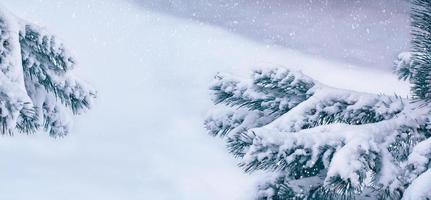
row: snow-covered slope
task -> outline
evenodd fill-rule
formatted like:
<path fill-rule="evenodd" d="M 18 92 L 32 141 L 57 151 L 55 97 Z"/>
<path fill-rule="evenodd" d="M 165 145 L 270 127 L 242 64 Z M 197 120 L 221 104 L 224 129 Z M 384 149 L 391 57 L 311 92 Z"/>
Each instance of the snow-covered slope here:
<path fill-rule="evenodd" d="M 246 75 L 251 67 L 280 65 L 300 70 L 328 85 L 369 92 L 406 95 L 409 86 L 396 80 L 395 76 L 386 71 L 370 70 L 356 66 L 317 59 L 293 50 L 262 45 L 229 33 L 221 29 L 144 10 L 119 0 L 78 0 L 74 1 L 34 0 L 19 1 L 3 0 L 3 4 L 19 16 L 40 23 L 61 37 L 80 61 L 80 75 L 91 82 L 99 92 L 99 99 L 94 109 L 77 121 L 71 135 L 62 139 L 53 139 L 43 134 L 29 136 L 1 137 L 0 145 L 0 199 L 126 199 L 130 200 L 155 199 L 246 199 L 253 188 L 253 178 L 244 174 L 236 167 L 235 162 L 226 152 L 222 144 L 207 135 L 202 124 L 209 106 L 208 86 L 215 73 L 219 71 Z"/>
<path fill-rule="evenodd" d="M 275 44 L 291 48 L 298 49 L 311 55 L 340 60 L 376 68 L 386 69 L 390 67 L 395 56 L 399 53 L 409 48 L 409 0 L 285 0 L 181 0 L 129 0 L 143 7 L 172 15 L 215 25 L 259 42 L 266 44 Z"/>

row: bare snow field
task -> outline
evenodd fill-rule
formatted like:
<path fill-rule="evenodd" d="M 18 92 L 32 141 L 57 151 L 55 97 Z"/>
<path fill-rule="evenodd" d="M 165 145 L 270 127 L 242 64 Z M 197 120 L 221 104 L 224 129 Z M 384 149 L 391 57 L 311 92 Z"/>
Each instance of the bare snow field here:
<path fill-rule="evenodd" d="M 168 200 L 211 199 L 247 199 L 253 190 L 253 177 L 243 173 L 235 164 L 235 160 L 227 153 L 222 143 L 207 135 L 202 123 L 210 104 L 208 86 L 213 77 L 218 71 L 247 75 L 252 67 L 283 66 L 299 70 L 328 85 L 366 92 L 407 95 L 409 89 L 407 84 L 399 81 L 387 70 L 375 69 L 322 59 L 280 46 L 263 44 L 229 32 L 219 27 L 144 9 L 130 2 L 117 0 L 84 0 L 66 1 L 44 0 L 3 0 L 2 4 L 21 17 L 44 26 L 60 37 L 76 56 L 79 63 L 79 73 L 98 90 L 98 101 L 94 109 L 77 119 L 71 135 L 61 139 L 53 139 L 42 133 L 28 136 L 3 136 L 0 141 L 0 199 L 26 200 L 31 199 L 55 200 L 98 199 L 110 200 L 126 199 L 130 200 L 155 199 Z"/>

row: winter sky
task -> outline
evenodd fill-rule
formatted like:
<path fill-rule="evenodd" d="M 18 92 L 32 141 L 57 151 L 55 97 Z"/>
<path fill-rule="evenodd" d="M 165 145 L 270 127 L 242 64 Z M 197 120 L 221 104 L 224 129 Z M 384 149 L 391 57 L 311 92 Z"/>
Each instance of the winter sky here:
<path fill-rule="evenodd" d="M 176 199 L 248 199 L 253 187 L 255 178 L 242 172 L 225 149 L 222 142 L 207 135 L 202 124 L 206 114 L 211 105 L 207 89 L 211 78 L 219 71 L 245 75 L 252 67 L 283 66 L 300 70 L 328 85 L 368 92 L 406 95 L 409 87 L 390 73 L 392 62 L 398 52 L 407 48 L 408 23 L 403 0 L 393 4 L 385 4 L 381 1 L 360 1 L 354 9 L 345 1 L 336 1 L 319 10 L 321 2 L 312 5 L 296 3 L 289 4 L 281 1 L 265 1 L 265 6 L 247 4 L 245 0 L 218 0 L 210 1 L 214 6 L 196 4 L 183 0 L 174 1 L 78 0 L 73 1 L 43 0 L 3 0 L 2 4 L 18 16 L 43 26 L 60 37 L 76 56 L 79 63 L 79 75 L 95 86 L 100 95 L 96 107 L 87 114 L 78 118 L 70 136 L 60 139 L 53 139 L 42 133 L 29 136 L 3 136 L 0 142 L 0 199 L 66 199 L 130 199 Z M 223 17 L 215 19 L 217 13 Z M 384 27 L 373 23 L 384 23 Z M 292 12 L 284 12 L 284 7 Z"/>

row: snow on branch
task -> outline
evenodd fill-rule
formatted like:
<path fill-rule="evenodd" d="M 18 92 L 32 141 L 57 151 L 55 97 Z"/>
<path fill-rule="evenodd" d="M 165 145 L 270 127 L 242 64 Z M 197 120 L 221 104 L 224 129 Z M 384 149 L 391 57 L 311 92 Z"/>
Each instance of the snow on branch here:
<path fill-rule="evenodd" d="M 324 198 L 346 199 L 378 192 L 374 195 L 381 197 L 399 197 L 412 181 L 400 176 L 408 167 L 409 158 L 417 151 L 415 145 L 429 136 L 428 129 L 429 120 L 427 116 L 429 110 L 400 97 L 371 94 L 333 88 L 320 83 L 300 73 L 281 68 L 254 71 L 251 76 L 251 80 L 238 80 L 218 74 L 210 88 L 216 106 L 205 122 L 206 127 L 211 135 L 226 136 L 227 146 L 231 153 L 240 158 L 239 165 L 247 172 L 262 170 L 274 173 L 275 178 L 262 183 L 257 194 L 259 199 L 280 197 L 311 198 Z"/>
<path fill-rule="evenodd" d="M 57 37 L 47 32 L 43 29 L 26 21 L 19 19 L 9 12 L 4 8 L 0 7 L 0 79 L 1 83 L 0 90 L 0 102 L 1 108 L 0 113 L 0 132 L 3 134 L 8 133 L 12 135 L 16 130 L 27 133 L 32 133 L 42 127 L 53 136 L 61 136 L 65 135 L 69 132 L 71 120 L 68 117 L 68 112 L 67 108 L 74 114 L 80 114 L 91 108 L 97 92 L 84 82 L 80 80 L 74 75 L 72 70 L 76 62 L 61 42 L 58 41 Z"/>

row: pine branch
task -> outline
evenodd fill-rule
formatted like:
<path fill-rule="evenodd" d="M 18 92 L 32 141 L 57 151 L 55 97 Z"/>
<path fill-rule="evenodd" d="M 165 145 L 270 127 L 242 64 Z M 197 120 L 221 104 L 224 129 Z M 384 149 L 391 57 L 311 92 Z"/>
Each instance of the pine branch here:
<path fill-rule="evenodd" d="M 416 99 L 428 101 L 431 99 L 431 22 L 431 1 L 427 0 L 412 0 L 411 16 L 412 38 L 411 44 L 412 43 L 413 58 L 417 65 L 413 66 L 414 73 L 412 77 L 413 83 L 412 91 Z"/>
<path fill-rule="evenodd" d="M 216 105 L 222 103 L 228 106 L 245 107 L 251 110 L 268 111 L 280 113 L 285 113 L 309 97 L 312 93 L 311 89 L 315 84 L 308 78 L 299 73 L 292 72 L 284 69 L 271 69 L 269 70 L 257 70 L 253 72 L 251 83 L 246 83 L 236 80 L 227 78 L 221 75 L 217 75 L 210 89 L 213 93 L 213 100 Z"/>
<path fill-rule="evenodd" d="M 280 174 L 274 174 L 273 177 L 266 177 L 266 180 L 258 185 L 256 199 L 259 200 L 286 200 L 284 199 L 299 200 L 304 198 L 300 195 L 296 192 L 288 185 L 288 181 L 284 175 Z"/>
<path fill-rule="evenodd" d="M 75 61 L 66 50 L 61 43 L 57 41 L 56 37 L 33 25 L 16 17 L 5 9 L 0 7 L 0 134 L 12 134 L 18 131 L 25 133 L 33 133 L 42 127 L 53 136 L 63 136 L 69 131 L 70 125 L 70 121 L 66 119 L 69 111 L 63 108 L 67 107 L 71 110 L 73 114 L 79 114 L 89 110 L 96 95 L 95 91 L 84 83 L 73 76 L 71 71 L 74 67 Z"/>
<path fill-rule="evenodd" d="M 267 112 L 256 110 L 250 110 L 243 108 L 239 108 L 235 109 L 230 107 L 224 106 L 218 106 L 206 119 L 204 123 L 205 127 L 210 135 L 223 137 L 227 135 L 233 135 L 238 134 L 244 131 L 255 127 L 259 127 L 267 124 L 275 119 L 278 116 Z"/>
<path fill-rule="evenodd" d="M 25 30 L 20 33 L 20 40 L 23 66 L 26 79 L 30 79 L 44 87 L 49 92 L 59 99 L 65 106 L 70 108 L 74 114 L 78 114 L 89 109 L 93 100 L 96 96 L 96 92 L 67 72 L 73 69 L 74 62 L 62 45 L 58 45 L 54 36 L 49 35 L 37 30 L 30 25 L 26 25 Z"/>
<path fill-rule="evenodd" d="M 293 191 L 295 198 L 300 194 L 309 199 L 349 199 L 368 195 L 391 198 L 399 196 L 411 182 L 400 179 L 399 176 L 388 177 L 388 173 L 399 174 L 404 170 L 403 166 L 416 144 L 429 136 L 429 119 L 425 117 L 429 110 L 396 96 L 375 95 L 331 88 L 321 84 L 299 73 L 294 73 L 298 80 L 306 80 L 311 83 L 309 88 L 301 91 L 285 92 L 286 98 L 283 91 L 293 88 L 292 73 L 273 73 L 283 71 L 270 69 L 259 73 L 254 73 L 250 82 L 227 79 L 219 76 L 211 89 L 215 92 L 214 103 L 223 104 L 206 122 L 207 128 L 213 135 L 227 136 L 227 145 L 230 152 L 241 160 L 239 164 L 247 173 L 262 170 L 280 173 L 285 177 L 283 184 L 289 185 L 287 191 Z M 267 184 L 264 188 L 274 191 L 283 186 Z M 305 187 L 310 179 L 320 183 L 310 187 Z M 284 107 L 277 104 L 283 97 L 289 106 Z M 292 186 L 309 189 L 305 192 L 292 189 Z M 244 102 L 254 102 L 249 104 Z M 392 172 L 387 170 L 392 168 Z"/>

